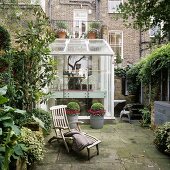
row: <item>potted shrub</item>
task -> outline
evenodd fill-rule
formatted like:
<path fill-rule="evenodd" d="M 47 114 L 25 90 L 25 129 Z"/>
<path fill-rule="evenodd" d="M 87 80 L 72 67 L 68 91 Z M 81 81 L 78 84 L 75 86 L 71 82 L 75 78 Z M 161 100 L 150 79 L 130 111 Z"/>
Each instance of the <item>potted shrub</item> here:
<path fill-rule="evenodd" d="M 76 102 L 69 102 L 67 105 L 66 112 L 69 124 L 71 129 L 76 128 L 76 124 L 72 124 L 71 122 L 77 122 L 78 120 L 78 116 L 80 113 L 80 107 L 78 103 Z"/>
<path fill-rule="evenodd" d="M 91 128 L 98 129 L 102 128 L 104 123 L 104 116 L 105 112 L 104 107 L 102 103 L 96 102 L 98 103 L 94 103 L 91 107 L 89 111 L 88 109 L 88 113 L 90 114 L 90 122 Z"/>
<path fill-rule="evenodd" d="M 96 39 L 98 35 L 100 27 L 100 22 L 96 21 L 92 22 L 91 22 L 89 26 L 88 35 L 88 39 Z"/>
<path fill-rule="evenodd" d="M 57 33 L 58 37 L 61 38 L 66 38 L 67 34 L 67 29 L 68 27 L 66 22 L 64 21 L 59 21 L 56 23 Z"/>

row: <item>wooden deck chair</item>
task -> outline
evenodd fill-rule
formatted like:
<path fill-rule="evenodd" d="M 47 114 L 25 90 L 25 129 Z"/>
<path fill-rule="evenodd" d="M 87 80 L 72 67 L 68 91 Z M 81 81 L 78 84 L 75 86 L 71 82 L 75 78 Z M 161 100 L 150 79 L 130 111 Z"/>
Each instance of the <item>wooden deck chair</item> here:
<path fill-rule="evenodd" d="M 50 108 L 52 115 L 53 125 L 55 132 L 56 136 L 54 136 L 47 142 L 51 143 L 54 139 L 62 139 L 64 143 L 65 147 L 67 151 L 68 152 L 69 152 L 69 148 L 67 142 L 67 138 L 72 139 L 74 138 L 72 137 L 66 137 L 65 135 L 66 133 L 64 132 L 71 132 L 67 118 L 66 111 L 66 105 L 57 105 L 59 106 L 54 106 Z M 98 144 L 102 142 L 101 141 L 94 137 L 81 131 L 79 124 L 84 122 L 72 122 L 77 124 L 77 130 L 81 132 L 86 137 L 92 141 L 93 141 L 93 143 L 87 146 L 86 146 L 88 154 L 88 159 L 90 159 L 90 148 L 93 148 L 91 147 L 96 146 L 97 151 L 97 155 L 99 155 L 99 149 Z"/>

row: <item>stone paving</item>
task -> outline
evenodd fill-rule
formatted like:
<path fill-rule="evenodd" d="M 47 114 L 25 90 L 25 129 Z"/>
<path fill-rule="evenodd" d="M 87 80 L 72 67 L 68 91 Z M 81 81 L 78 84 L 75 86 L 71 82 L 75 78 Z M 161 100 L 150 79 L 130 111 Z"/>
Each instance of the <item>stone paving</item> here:
<path fill-rule="evenodd" d="M 35 165 L 34 170 L 170 170 L 170 157 L 159 152 L 155 147 L 153 143 L 154 134 L 153 131 L 147 128 L 142 128 L 138 122 L 139 121 L 134 121 L 130 124 L 124 121 L 120 123 L 118 119 L 112 124 L 106 124 L 103 128 L 98 130 L 90 128 L 90 125 L 85 125 L 81 126 L 84 131 L 96 137 L 102 141 L 99 147 L 100 154 L 91 158 L 90 160 L 87 160 L 87 151 L 85 148 L 82 152 L 78 153 L 73 152 L 67 153 L 63 145 L 59 144 L 57 141 L 52 144 L 46 144 L 46 152 L 44 160 L 40 162 Z M 96 151 L 95 146 L 92 150 L 92 155 Z M 52 134 L 45 139 L 48 140 L 53 134 Z"/>

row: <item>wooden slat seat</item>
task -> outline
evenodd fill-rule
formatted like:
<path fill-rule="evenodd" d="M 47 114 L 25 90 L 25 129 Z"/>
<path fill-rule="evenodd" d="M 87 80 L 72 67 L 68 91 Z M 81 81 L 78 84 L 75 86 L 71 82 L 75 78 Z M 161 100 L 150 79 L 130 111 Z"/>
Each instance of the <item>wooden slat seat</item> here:
<path fill-rule="evenodd" d="M 53 127 L 55 131 L 56 136 L 53 136 L 49 141 L 50 144 L 54 139 L 60 140 L 61 138 L 64 143 L 65 147 L 68 153 L 70 151 L 68 146 L 67 139 L 72 140 L 73 140 L 73 137 L 69 137 L 65 135 L 66 133 L 71 132 L 72 132 L 72 129 L 70 129 L 69 124 L 67 119 L 66 110 L 67 105 L 58 105 L 50 108 L 52 115 Z M 99 148 L 98 146 L 101 141 L 95 137 L 84 132 L 82 132 L 80 127 L 79 124 L 84 122 L 77 121 L 79 122 L 74 122 L 78 125 L 77 126 L 76 130 L 92 141 L 92 144 L 90 144 L 86 146 L 88 153 L 88 159 L 90 159 L 90 148 L 96 146 L 97 151 L 97 155 L 99 155 Z"/>

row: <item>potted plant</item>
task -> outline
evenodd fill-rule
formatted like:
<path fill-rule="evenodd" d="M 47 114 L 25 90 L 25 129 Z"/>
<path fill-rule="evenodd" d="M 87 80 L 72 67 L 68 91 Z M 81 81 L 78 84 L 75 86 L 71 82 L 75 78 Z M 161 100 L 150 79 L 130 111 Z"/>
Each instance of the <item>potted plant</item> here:
<path fill-rule="evenodd" d="M 67 29 L 68 27 L 66 22 L 64 21 L 59 21 L 56 23 L 57 33 L 58 37 L 61 38 L 66 38 L 67 33 Z"/>
<path fill-rule="evenodd" d="M 71 122 L 77 122 L 78 120 L 78 116 L 80 113 L 80 107 L 78 103 L 76 102 L 69 102 L 67 105 L 66 112 L 69 124 L 71 129 L 76 128 L 76 124 L 72 124 Z"/>
<path fill-rule="evenodd" d="M 90 122 L 91 128 L 98 129 L 102 128 L 104 123 L 104 116 L 105 112 L 104 107 L 102 103 L 96 102 L 98 103 L 94 103 L 91 107 L 89 111 L 88 109 L 88 113 L 90 114 Z"/>
<path fill-rule="evenodd" d="M 97 36 L 99 32 L 100 26 L 100 22 L 96 21 L 92 22 L 91 22 L 89 26 L 88 34 L 88 38 L 90 39 L 94 39 L 98 37 Z"/>

